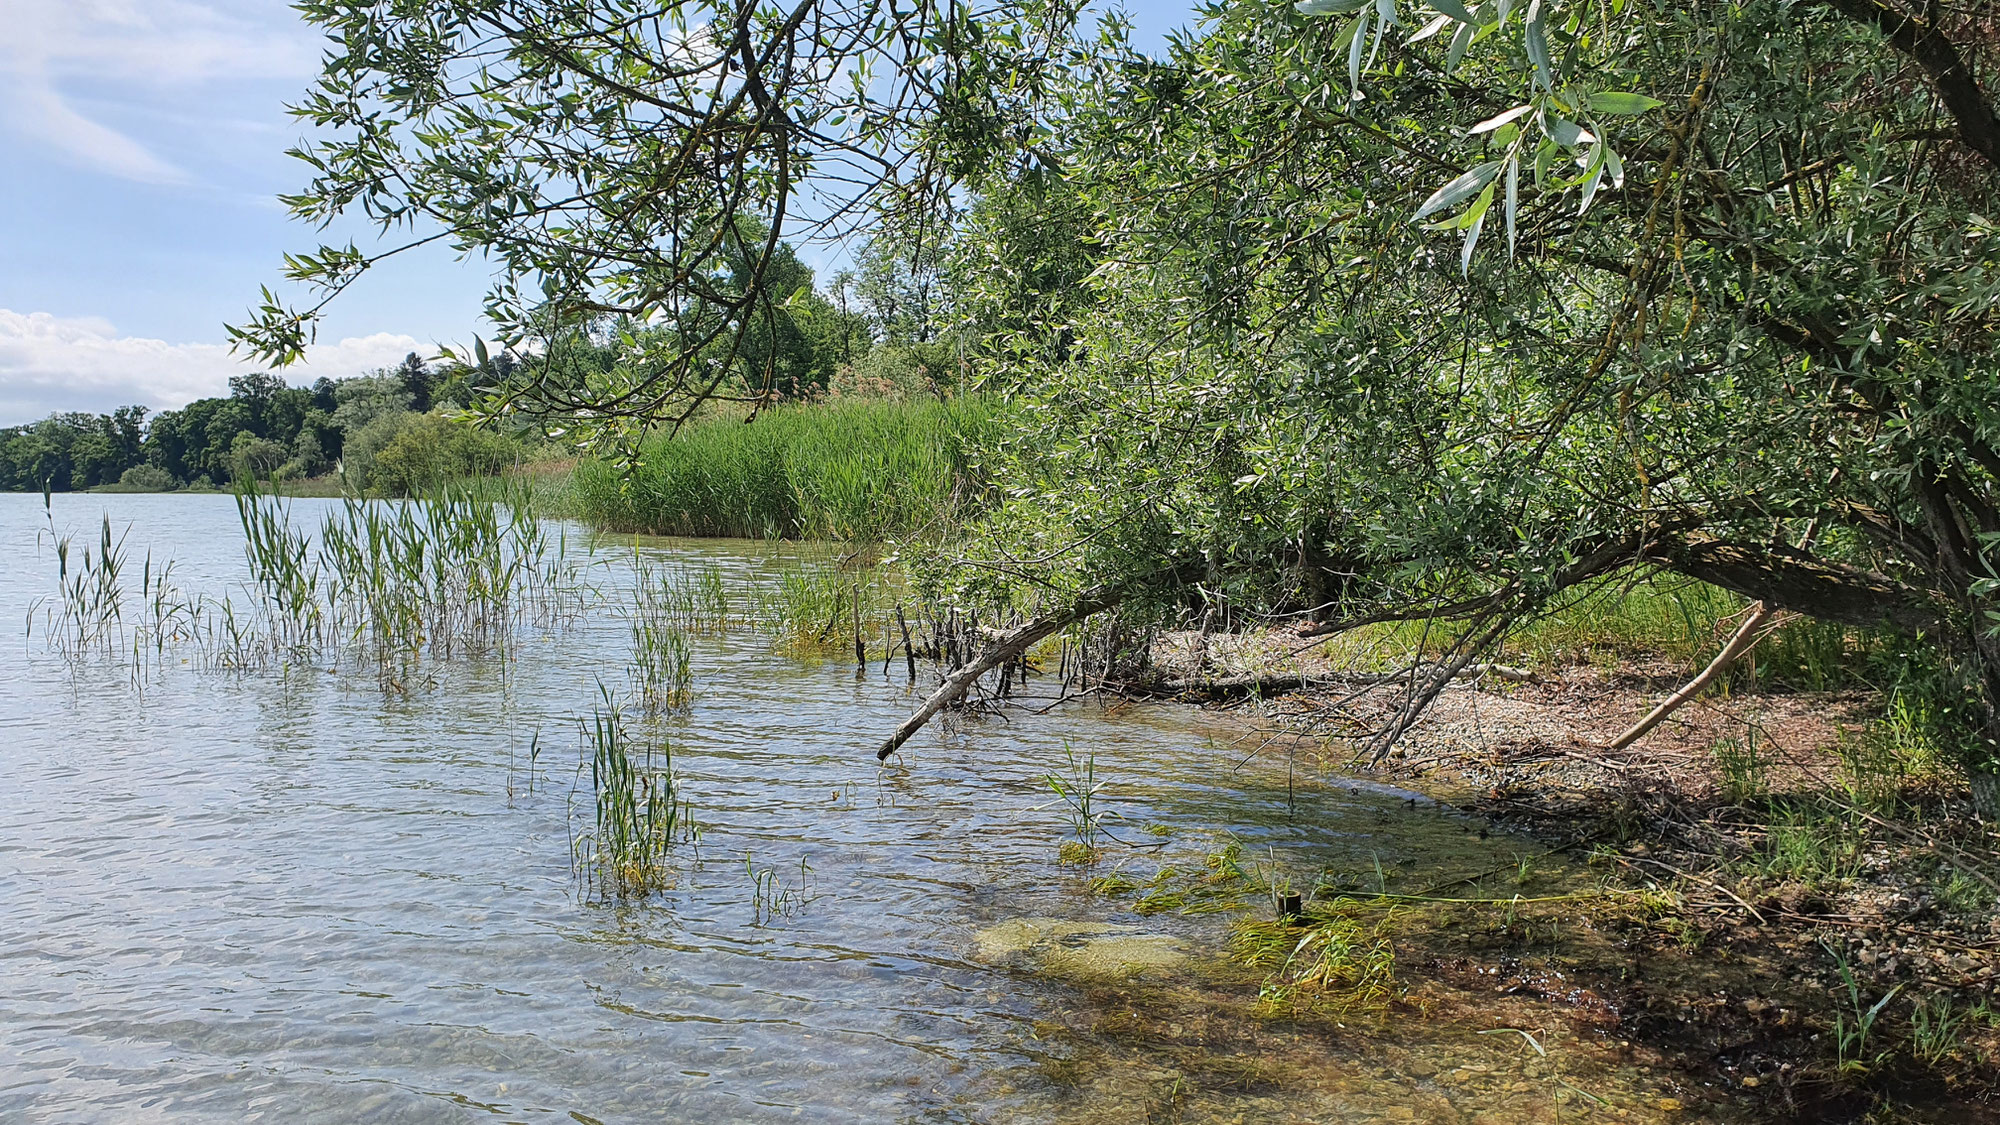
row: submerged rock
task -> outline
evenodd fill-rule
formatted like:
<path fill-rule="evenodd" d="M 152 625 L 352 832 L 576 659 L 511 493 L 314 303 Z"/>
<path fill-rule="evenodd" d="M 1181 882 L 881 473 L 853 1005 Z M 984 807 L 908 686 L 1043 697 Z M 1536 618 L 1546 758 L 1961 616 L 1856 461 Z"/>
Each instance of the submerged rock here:
<path fill-rule="evenodd" d="M 980 959 L 997 963 L 1027 964 L 1053 976 L 1077 979 L 1116 979 L 1177 967 L 1189 959 L 1179 941 L 1166 935 L 1138 932 L 1135 926 L 1110 923 L 1075 922 L 1050 918 L 1014 918 L 980 931 L 976 937 Z"/>

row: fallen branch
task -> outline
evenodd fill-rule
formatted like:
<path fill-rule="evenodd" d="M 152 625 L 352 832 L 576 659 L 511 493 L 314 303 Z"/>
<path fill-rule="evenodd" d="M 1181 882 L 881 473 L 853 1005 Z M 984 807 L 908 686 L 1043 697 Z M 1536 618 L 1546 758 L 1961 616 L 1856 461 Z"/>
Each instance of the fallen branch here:
<path fill-rule="evenodd" d="M 1122 596 L 1122 590 L 1100 585 L 1085 591 L 1067 608 L 1041 616 L 1010 632 L 999 635 L 978 659 L 950 674 L 925 703 L 896 729 L 877 751 L 877 760 L 885 760 L 940 711 L 962 696 L 980 676 L 1019 656 L 1036 643 L 1070 625 L 1116 605 Z"/>
<path fill-rule="evenodd" d="M 1749 616 L 1713 661 L 1696 677 L 1664 701 L 1608 745 L 1609 750 L 1623 750 L 1639 740 L 1675 711 L 1694 698 L 1724 672 L 1736 659 L 1763 638 L 1765 625 L 1775 616 L 1775 611 L 1762 601 L 1753 604 Z"/>

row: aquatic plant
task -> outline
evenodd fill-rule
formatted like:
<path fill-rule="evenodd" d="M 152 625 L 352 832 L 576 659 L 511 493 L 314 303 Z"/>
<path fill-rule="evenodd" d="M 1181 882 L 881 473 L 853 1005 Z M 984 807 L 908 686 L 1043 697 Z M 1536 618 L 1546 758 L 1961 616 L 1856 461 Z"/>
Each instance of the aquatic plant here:
<path fill-rule="evenodd" d="M 348 660 L 373 667 L 385 689 L 402 690 L 414 661 L 479 655 L 505 658 L 527 627 L 552 627 L 579 612 L 587 592 L 562 536 L 550 536 L 519 487 L 511 504 L 492 497 L 511 494 L 492 486 L 480 497 L 456 488 L 409 502 L 372 502 L 348 498 L 311 533 L 295 525 L 286 501 L 258 492 L 251 483 L 236 496 L 251 581 L 249 602 L 186 595 L 173 585 L 174 565 L 145 556 L 135 600 L 125 586 L 128 567 L 124 534 L 114 535 L 108 516 L 102 520 L 97 548 L 76 548 L 73 536 L 56 531 L 52 514 L 43 535 L 55 555 L 57 593 L 36 603 L 27 620 L 31 635 L 39 613 L 50 648 L 71 662 L 125 652 L 135 672 L 171 651 L 190 651 L 203 667 L 243 671 L 274 663 L 332 665 Z M 135 621 L 124 620 L 128 604 L 140 608 Z"/>
<path fill-rule="evenodd" d="M 838 651 L 845 646 L 847 628 L 859 611 L 859 579 L 832 567 L 804 567 L 784 573 L 774 588 L 757 596 L 758 621 L 780 649 L 795 655 L 825 654 Z"/>
<path fill-rule="evenodd" d="M 630 624 L 633 652 L 629 673 L 635 693 L 648 716 L 684 710 L 691 700 L 692 671 L 691 656 L 685 637 L 673 626 L 661 621 L 634 616 Z"/>
<path fill-rule="evenodd" d="M 571 848 L 573 871 L 590 896 L 600 899 L 643 895 L 669 886 L 673 874 L 668 861 L 675 846 L 696 837 L 689 806 L 678 794 L 670 743 L 648 741 L 636 753 L 618 699 L 600 683 L 600 701 L 588 720 L 579 720 L 580 741 L 589 761 L 592 819 L 586 826 L 571 812 Z"/>
<path fill-rule="evenodd" d="M 800 858 L 797 883 L 784 881 L 774 868 L 757 867 L 746 852 L 745 869 L 752 883 L 752 900 L 755 924 L 762 924 L 778 917 L 790 917 L 809 905 L 817 896 L 812 892 L 810 879 L 813 870 L 805 857 Z"/>
<path fill-rule="evenodd" d="M 1387 916 L 1364 921 L 1359 915 L 1366 905 L 1343 899 L 1312 906 L 1312 919 L 1301 926 L 1293 919 L 1239 921 L 1233 930 L 1231 947 L 1243 964 L 1268 971 L 1258 996 L 1267 1009 L 1283 1012 L 1305 1007 L 1342 1014 L 1381 1009 L 1399 992 L 1393 946 L 1385 935 Z"/>
<path fill-rule="evenodd" d="M 479 496 L 456 486 L 410 502 L 367 501 L 350 497 L 324 519 L 313 537 L 293 528 L 283 502 L 246 488 L 238 497 L 251 573 L 262 600 L 262 615 L 276 649 L 302 657 L 338 659 L 344 648 L 369 661 L 388 682 L 397 670 L 426 655 L 442 659 L 471 655 L 507 656 L 510 643 L 524 626 L 550 626 L 579 609 L 582 592 L 575 565 L 568 560 L 565 539 L 549 537 L 521 485 L 511 492 L 488 485 Z"/>
<path fill-rule="evenodd" d="M 1056 795 L 1065 808 L 1074 838 L 1059 846 L 1059 858 L 1064 864 L 1082 865 L 1094 861 L 1100 852 L 1098 841 L 1103 831 L 1095 797 L 1107 784 L 1096 779 L 1094 749 L 1080 759 L 1066 738 L 1063 744 L 1067 767 L 1067 775 L 1043 774 L 1043 781 Z"/>
<path fill-rule="evenodd" d="M 43 614 L 50 643 L 67 658 L 76 659 L 89 652 L 112 647 L 121 634 L 123 611 L 123 591 L 120 579 L 126 562 L 124 533 L 114 536 L 108 514 L 103 517 L 95 554 L 88 545 L 77 553 L 73 536 L 56 532 L 48 493 L 44 494 L 47 525 L 40 534 L 52 547 L 57 563 L 57 604 Z M 29 615 L 30 631 L 35 614 L 32 608 Z"/>
<path fill-rule="evenodd" d="M 635 550 L 636 593 L 647 614 L 660 618 L 677 630 L 689 634 L 715 634 L 727 631 L 731 624 L 730 601 L 720 568 L 714 565 L 674 566 L 657 571 Z"/>

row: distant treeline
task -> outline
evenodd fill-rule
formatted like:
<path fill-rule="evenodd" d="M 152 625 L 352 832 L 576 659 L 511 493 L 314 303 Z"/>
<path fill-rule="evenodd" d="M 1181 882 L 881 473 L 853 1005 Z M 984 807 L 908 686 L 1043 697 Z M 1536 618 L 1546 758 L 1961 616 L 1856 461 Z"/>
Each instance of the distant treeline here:
<path fill-rule="evenodd" d="M 291 387 L 276 375 L 257 373 L 230 378 L 228 397 L 204 398 L 148 418 L 144 406 L 121 407 L 108 414 L 57 413 L 39 422 L 0 429 L 0 489 L 66 491 L 109 485 L 151 490 L 218 487 L 245 479 L 281 481 L 321 476 L 340 466 L 356 487 L 389 492 L 407 491 L 444 462 L 464 462 L 462 471 L 477 471 L 515 456 L 515 444 L 499 435 L 448 422 L 440 412 L 469 403 L 475 385 L 504 380 L 516 366 L 512 355 L 495 355 L 485 370 L 461 364 L 433 367 L 413 352 L 397 367 L 347 379 L 320 378 L 311 388 Z"/>
<path fill-rule="evenodd" d="M 145 407 L 124 406 L 108 414 L 58 413 L 38 422 L 0 429 L 0 491 L 66 491 L 114 485 L 139 490 L 218 488 L 247 479 L 282 482 L 323 476 L 338 469 L 347 490 L 390 495 L 419 491 L 441 480 L 495 472 L 533 452 L 543 442 L 533 418 L 519 418 L 520 431 L 507 436 L 446 417 L 484 392 L 526 384 L 587 387 L 612 372 L 643 367 L 655 338 L 677 327 L 606 320 L 547 343 L 534 355 L 498 352 L 476 365 L 454 360 L 433 366 L 413 352 L 398 366 L 343 380 L 322 378 L 309 388 L 290 386 L 274 374 L 231 377 L 228 397 L 206 398 L 149 417 Z M 739 367 L 737 397 L 768 395 L 792 402 L 836 396 L 943 398 L 957 377 L 955 348 L 941 336 L 947 312 L 940 298 L 938 265 L 885 239 L 862 250 L 854 270 L 838 272 L 823 288 L 787 243 L 761 273 L 761 285 L 788 296 L 776 312 L 718 360 Z"/>

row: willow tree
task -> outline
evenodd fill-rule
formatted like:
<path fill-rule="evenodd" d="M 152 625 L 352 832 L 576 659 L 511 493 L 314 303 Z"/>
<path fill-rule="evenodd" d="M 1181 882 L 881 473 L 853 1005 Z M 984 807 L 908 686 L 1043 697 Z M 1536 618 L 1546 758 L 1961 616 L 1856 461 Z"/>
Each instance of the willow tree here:
<path fill-rule="evenodd" d="M 285 279 L 305 295 L 299 302 L 268 290 L 246 324 L 230 329 L 239 349 L 279 364 L 300 359 L 325 306 L 384 259 L 436 241 L 494 263 L 485 312 L 499 338 L 530 355 L 586 324 L 616 322 L 674 330 L 629 333 L 624 363 L 594 379 L 516 377 L 484 409 L 569 420 L 617 438 L 649 424 L 680 421 L 709 398 L 765 399 L 782 380 L 770 341 L 784 334 L 796 287 L 778 283 L 791 239 L 844 237 L 886 213 L 940 211 L 958 177 L 976 168 L 1009 108 L 1039 83 L 1044 40 L 1067 33 L 1066 10 L 1037 0 L 1002 0 L 980 9 L 951 0 L 681 0 L 305 0 L 294 7 L 329 40 L 320 79 L 292 109 L 312 133 L 292 154 L 312 169 L 309 184 L 283 200 L 296 218 L 326 228 L 343 219 L 376 227 L 376 245 L 329 244 L 286 257 Z"/>
<path fill-rule="evenodd" d="M 291 206 L 318 222 L 351 212 L 492 257 L 501 269 L 489 310 L 511 340 L 607 313 L 653 323 L 709 308 L 715 338 L 674 340 L 597 383 L 523 387 L 491 405 L 641 421 L 675 418 L 743 373 L 735 345 L 770 305 L 720 262 L 770 258 L 778 240 L 973 199 L 953 266 L 953 307 L 981 314 L 1010 387 L 1044 407 L 1012 453 L 1014 497 L 985 528 L 990 576 L 1162 605 L 1217 586 L 1264 612 L 1300 612 L 1320 635 L 1390 618 L 1456 621 L 1451 655 L 1413 678 L 1386 746 L 1459 668 L 1570 589 L 1634 568 L 1668 569 L 1829 621 L 1893 628 L 1924 639 L 1959 673 L 1953 706 L 1973 716 L 1961 752 L 1982 808 L 2000 813 L 2000 575 L 2000 372 L 1993 348 L 2000 277 L 2000 129 L 1990 88 L 2000 24 L 1990 5 L 1880 0 L 1484 0 L 1253 0 L 1209 7 L 1161 61 L 1126 50 L 1114 22 L 1098 40 L 1070 39 L 1074 13 L 1058 4 L 657 4 L 618 0 L 416 0 L 300 6 L 334 36 L 324 75 L 299 112 L 321 132 L 302 152 L 316 176 Z M 241 339 L 266 357 L 295 356 L 314 316 L 268 299 Z M 334 294 L 374 260 L 349 247 L 293 258 L 293 278 Z M 746 228 L 766 232 L 762 250 L 732 245 Z"/>
<path fill-rule="evenodd" d="M 1459 669 L 1567 591 L 1624 572 L 1665 569 L 1827 621 L 1900 630 L 1935 646 L 1951 674 L 1940 706 L 1958 712 L 1957 747 L 1983 811 L 2000 814 L 2000 580 L 2000 309 L 2000 131 L 1983 78 L 2000 59 L 2000 16 L 1986 6 L 1903 9 L 1873 0 L 1398 5 L 1386 0 L 1310 0 L 1302 5 L 1217 4 L 1162 64 L 1106 48 L 1091 53 L 1057 129 L 1067 188 L 1085 198 L 1099 260 L 1074 357 L 1044 365 L 1034 381 L 1064 436 L 1020 442 L 1015 473 L 1046 482 L 993 525 L 996 553 L 1042 560 L 1066 542 L 1089 575 L 1168 573 L 1267 612 L 1299 611 L 1313 636 L 1389 619 L 1454 621 L 1452 651 L 1418 675 L 1377 745 L 1386 746 Z M 999 237 L 969 249 L 996 291 L 1020 282 L 1005 266 L 1035 248 Z"/>

